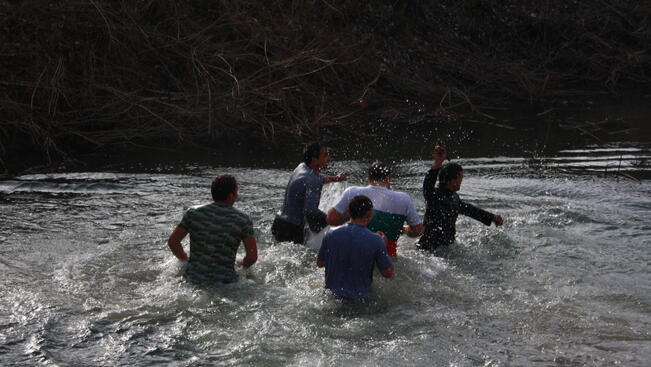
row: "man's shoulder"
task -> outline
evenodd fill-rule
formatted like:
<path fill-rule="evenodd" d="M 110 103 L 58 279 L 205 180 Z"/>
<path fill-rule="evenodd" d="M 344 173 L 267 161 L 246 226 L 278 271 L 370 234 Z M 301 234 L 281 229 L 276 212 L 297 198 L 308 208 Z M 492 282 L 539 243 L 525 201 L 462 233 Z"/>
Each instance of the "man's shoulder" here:
<path fill-rule="evenodd" d="M 249 214 L 239 209 L 232 206 L 230 208 L 230 212 L 234 215 L 236 215 L 247 219 L 250 220 L 250 218 Z"/>
<path fill-rule="evenodd" d="M 350 233 L 354 236 L 366 238 L 366 239 L 378 237 L 376 238 L 381 239 L 377 234 L 371 231 L 368 227 L 364 226 L 354 225 L 356 226 L 350 226 Z"/>
<path fill-rule="evenodd" d="M 302 183 L 307 184 L 318 183 L 322 182 L 321 176 L 304 163 L 300 163 L 295 169 L 292 174 L 291 183 Z"/>
<path fill-rule="evenodd" d="M 381 237 L 364 226 L 357 225 L 353 225 L 349 222 L 348 224 L 335 228 L 330 229 L 325 235 L 327 239 L 334 240 L 348 240 L 353 239 L 365 241 L 377 239 L 382 242 Z"/>
<path fill-rule="evenodd" d="M 353 235 L 364 234 L 368 233 L 369 234 L 374 234 L 366 226 L 355 225 L 351 223 L 348 223 L 341 226 L 334 228 L 329 229 L 326 235 L 338 235 L 349 234 Z"/>
<path fill-rule="evenodd" d="M 411 197 L 406 193 L 401 191 L 391 190 L 389 190 L 392 196 L 398 200 L 407 201 L 412 201 Z"/>
<path fill-rule="evenodd" d="M 344 195 L 356 195 L 363 194 L 367 191 L 367 187 L 361 186 L 350 186 L 344 190 Z"/>
<path fill-rule="evenodd" d="M 291 175 L 291 179 L 289 179 L 293 182 L 302 179 L 305 175 L 307 171 L 306 172 L 306 167 L 304 163 L 300 163 L 293 171 Z"/>
<path fill-rule="evenodd" d="M 204 212 L 211 209 L 209 208 L 211 204 L 212 203 L 207 203 L 205 204 L 199 204 L 191 206 L 187 209 L 187 213 L 192 214 Z"/>
<path fill-rule="evenodd" d="M 331 228 L 326 232 L 325 236 L 331 237 L 334 236 L 340 235 L 345 233 L 348 232 L 348 225 L 346 224 L 338 227 L 332 228 Z"/>
<path fill-rule="evenodd" d="M 243 219 L 250 220 L 249 215 L 241 210 L 231 205 L 223 205 L 215 203 L 211 203 L 197 207 L 194 211 L 199 214 L 203 214 L 222 217 L 226 218 Z"/>

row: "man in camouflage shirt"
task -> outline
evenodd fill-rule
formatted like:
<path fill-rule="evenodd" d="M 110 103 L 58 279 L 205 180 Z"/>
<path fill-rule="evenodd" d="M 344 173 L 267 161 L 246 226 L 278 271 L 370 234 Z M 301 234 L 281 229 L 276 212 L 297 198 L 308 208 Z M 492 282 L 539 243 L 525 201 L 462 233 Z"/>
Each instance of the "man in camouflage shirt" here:
<path fill-rule="evenodd" d="M 249 267 L 257 261 L 257 249 L 252 222 L 248 215 L 232 206 L 238 196 L 239 187 L 234 177 L 230 175 L 218 175 L 212 182 L 211 191 L 214 202 L 212 203 L 188 209 L 182 220 L 174 230 L 168 240 L 168 245 L 175 256 L 182 261 L 188 261 L 186 274 L 190 279 L 197 280 L 215 281 L 227 283 L 238 279 L 234 269 L 234 264 Z M 236 261 L 237 250 L 241 241 L 245 244 L 246 256 L 241 260 Z M 181 242 L 188 233 L 190 234 L 190 256 L 184 251 Z"/>

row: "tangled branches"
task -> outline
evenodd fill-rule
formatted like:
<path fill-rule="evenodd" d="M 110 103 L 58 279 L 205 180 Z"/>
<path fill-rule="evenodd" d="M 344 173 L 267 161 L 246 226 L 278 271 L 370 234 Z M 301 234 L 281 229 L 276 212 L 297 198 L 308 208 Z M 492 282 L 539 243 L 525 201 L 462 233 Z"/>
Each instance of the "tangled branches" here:
<path fill-rule="evenodd" d="M 0 159 L 17 159 L 10 152 L 16 147 L 29 147 L 40 152 L 45 159 L 66 157 L 67 153 L 120 144 L 171 144 L 236 140 L 274 141 L 279 138 L 316 138 L 327 129 L 356 130 L 362 122 L 386 118 L 401 120 L 422 120 L 432 116 L 454 116 L 459 110 L 490 118 L 477 105 L 506 105 L 514 100 L 537 101 L 649 83 L 651 64 L 648 47 L 651 35 L 648 23 L 651 8 L 633 0 L 565 2 L 467 0 L 461 1 L 352 2 L 347 0 L 317 1 L 138 1 L 74 0 L 44 4 L 35 0 L 25 0 L 18 3 L 0 2 L 1 54 L 0 107 L 4 116 L 0 131 Z M 418 113 L 405 100 L 419 100 Z"/>

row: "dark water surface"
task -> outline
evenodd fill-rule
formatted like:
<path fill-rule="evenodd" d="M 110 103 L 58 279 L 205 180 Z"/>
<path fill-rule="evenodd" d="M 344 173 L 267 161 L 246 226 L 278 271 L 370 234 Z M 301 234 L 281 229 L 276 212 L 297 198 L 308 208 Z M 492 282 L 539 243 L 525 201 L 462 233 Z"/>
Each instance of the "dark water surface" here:
<path fill-rule="evenodd" d="M 25 175 L 0 182 L 0 365 L 252 365 L 269 366 L 308 365 L 533 366 L 649 366 L 651 346 L 651 184 L 611 173 L 625 171 L 638 178 L 649 177 L 651 150 L 647 144 L 576 145 L 547 156 L 486 154 L 458 160 L 467 170 L 460 196 L 505 217 L 504 227 L 486 227 L 465 217 L 458 222 L 458 245 L 447 260 L 416 251 L 413 238 L 400 238 L 396 278 L 387 280 L 376 277 L 369 305 L 344 305 L 323 290 L 323 270 L 314 267 L 315 253 L 301 246 L 272 243 L 269 228 L 296 159 L 229 165 L 219 163 L 119 164 L 105 172 L 69 172 Z M 233 285 L 203 288 L 183 282 L 180 265 L 166 247 L 166 238 L 189 206 L 208 202 L 210 179 L 217 173 L 233 173 L 242 183 L 238 206 L 253 217 L 259 246 L 259 261 Z M 394 188 L 411 194 L 421 215 L 425 209 L 420 187 L 429 162 L 422 160 L 418 147 L 411 147 L 418 153 L 395 160 Z M 341 155 L 330 171 L 349 173 L 350 183 L 327 185 L 321 203 L 326 208 L 348 184 L 363 184 L 368 159 L 353 160 Z"/>

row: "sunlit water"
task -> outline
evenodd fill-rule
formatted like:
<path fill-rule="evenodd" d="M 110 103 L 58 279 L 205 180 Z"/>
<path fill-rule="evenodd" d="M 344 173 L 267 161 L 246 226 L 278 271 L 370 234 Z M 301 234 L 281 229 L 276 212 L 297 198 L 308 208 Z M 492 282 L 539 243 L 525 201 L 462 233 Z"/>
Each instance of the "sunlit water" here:
<path fill-rule="evenodd" d="M 194 166 L 162 166 L 136 173 L 117 170 L 113 173 L 80 172 L 21 176 L 14 180 L 0 181 L 0 365 L 250 365 L 273 366 L 302 365 L 543 366 L 648 366 L 651 353 L 651 184 L 620 176 L 584 174 L 629 169 L 643 175 L 649 170 L 649 149 L 626 151 L 590 149 L 560 152 L 558 156 L 541 159 L 503 157 L 459 160 L 467 168 L 461 197 L 505 217 L 504 227 L 487 227 L 464 217 L 458 221 L 458 245 L 445 260 L 416 250 L 413 239 L 400 238 L 396 278 L 387 281 L 376 276 L 369 304 L 343 304 L 323 289 L 323 271 L 315 266 L 315 252 L 296 244 L 273 244 L 269 230 L 274 214 L 278 210 L 292 164 L 283 169 Z M 189 206 L 208 202 L 210 180 L 217 173 L 232 173 L 242 186 L 237 207 L 252 215 L 259 247 L 259 262 L 241 274 L 240 282 L 226 286 L 200 287 L 183 281 L 181 267 L 166 246 L 166 238 Z M 394 163 L 394 189 L 409 192 L 422 216 L 425 206 L 420 189 L 429 162 L 408 160 Z M 347 185 L 364 183 L 364 170 L 369 162 L 339 161 L 331 169 L 350 174 L 350 183 L 325 186 L 322 207 L 332 204 Z"/>

